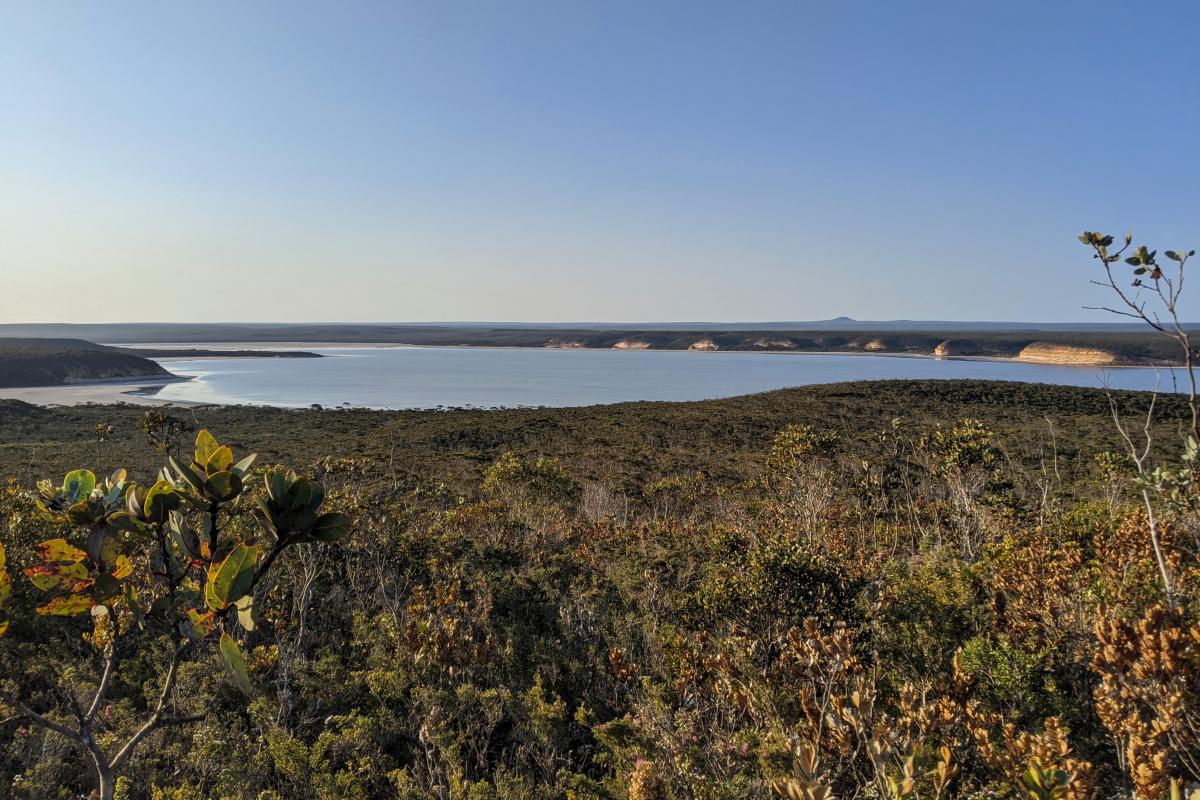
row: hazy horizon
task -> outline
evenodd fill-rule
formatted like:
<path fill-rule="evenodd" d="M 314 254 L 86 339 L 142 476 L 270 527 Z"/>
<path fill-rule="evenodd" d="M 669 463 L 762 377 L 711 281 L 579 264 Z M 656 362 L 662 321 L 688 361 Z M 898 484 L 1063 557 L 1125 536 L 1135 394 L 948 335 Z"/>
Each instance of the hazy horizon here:
<path fill-rule="evenodd" d="M 12 332 L 64 328 L 95 329 L 198 327 L 227 328 L 345 327 L 480 328 L 592 329 L 637 330 L 669 329 L 724 330 L 835 330 L 857 331 L 893 329 L 898 330 L 995 331 L 1029 329 L 1100 330 L 1152 332 L 1143 322 L 1124 320 L 1118 315 L 1100 319 L 1055 321 L 1037 320 L 867 319 L 842 316 L 825 319 L 795 320 L 531 320 L 302 320 L 280 321 L 245 320 L 207 321 L 177 320 L 144 320 L 81 322 L 0 322 L 0 335 L 26 336 L 30 333 Z M 1200 328 L 1200 322 L 1184 319 L 1180 323 L 1189 328 Z"/>
<path fill-rule="evenodd" d="M 1122 320 L 1080 308 L 1107 300 L 1088 280 L 1096 267 L 1075 237 L 1084 227 L 1124 233 L 1163 249 L 1199 245 L 1200 54 L 1172 38 L 1200 23 L 1200 6 L 1186 2 L 957 4 L 613 3 L 592 7 L 547 2 L 410 4 L 211 3 L 203 5 L 11 3 L 0 12 L 0 98 L 7 114 L 0 135 L 4 180 L 0 181 L 0 322 L 385 320 L 604 320 L 612 324 L 712 320 L 822 320 L 852 310 L 855 319 L 1108 323 Z"/>

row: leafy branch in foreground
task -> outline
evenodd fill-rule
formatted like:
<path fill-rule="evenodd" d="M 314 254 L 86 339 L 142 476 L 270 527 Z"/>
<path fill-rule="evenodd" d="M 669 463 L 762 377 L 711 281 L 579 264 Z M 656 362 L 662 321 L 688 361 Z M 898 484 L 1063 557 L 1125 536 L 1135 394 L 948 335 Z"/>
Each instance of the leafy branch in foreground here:
<path fill-rule="evenodd" d="M 37 544 L 35 562 L 23 571 L 33 585 L 50 596 L 36 610 L 41 617 L 90 617 L 91 630 L 82 634 L 100 668 L 95 682 L 63 679 L 57 689 L 63 700 L 59 707 L 39 712 L 11 679 L 0 684 L 0 699 L 30 721 L 63 736 L 84 752 L 94 773 L 100 800 L 112 799 L 116 777 L 141 743 L 158 729 L 195 723 L 206 716 L 194 698 L 181 696 L 176 686 L 181 666 L 190 659 L 201 659 L 214 647 L 235 685 L 248 695 L 254 690 L 237 642 L 238 632 L 255 630 L 254 597 L 279 555 L 292 544 L 337 542 L 349 534 L 350 519 L 341 513 L 321 511 L 326 495 L 321 483 L 291 473 L 268 472 L 256 510 L 257 528 L 233 523 L 233 506 L 245 490 L 254 454 L 235 462 L 232 450 L 203 429 L 196 437 L 193 461 L 186 464 L 172 457 L 151 486 L 142 490 L 120 469 L 101 482 L 88 470 L 70 471 L 58 487 L 45 480 L 39 486 L 38 509 L 46 521 L 68 527 L 70 534 Z M 140 725 L 129 731 L 109 730 L 101 712 L 124 660 L 148 643 L 160 645 L 166 657 L 155 697 Z M 13 586 L 0 545 L 0 635 L 10 626 L 6 608 Z"/>
<path fill-rule="evenodd" d="M 1200 394 L 1197 383 L 1196 357 L 1187 327 L 1181 320 L 1179 305 L 1183 295 L 1187 261 L 1196 254 L 1194 250 L 1183 251 L 1165 250 L 1163 255 L 1171 264 L 1160 263 L 1157 250 L 1141 245 L 1132 250 L 1133 234 L 1125 233 L 1122 246 L 1113 251 L 1114 236 L 1086 230 L 1078 239 L 1093 250 L 1093 257 L 1103 265 L 1105 279 L 1095 283 L 1111 290 L 1120 301 L 1120 308 L 1100 307 L 1104 311 L 1139 320 L 1178 343 L 1183 355 L 1190 413 L 1190 427 L 1184 439 L 1183 465 L 1179 468 L 1152 467 L 1150 463 L 1154 442 L 1152 431 L 1156 402 L 1151 401 L 1143 428 L 1144 442 L 1136 445 L 1113 407 L 1114 422 L 1137 469 L 1137 486 L 1147 515 L 1150 536 L 1167 603 L 1173 609 L 1178 603 L 1176 583 L 1162 545 L 1162 520 L 1155 499 L 1165 499 L 1168 505 L 1176 505 L 1179 498 L 1194 499 L 1197 480 L 1200 474 Z M 1122 261 L 1132 269 L 1132 282 L 1127 286 L 1113 271 Z M 1147 294 L 1156 305 L 1148 306 Z"/>
<path fill-rule="evenodd" d="M 1093 250 L 1093 257 L 1101 262 L 1105 276 L 1104 280 L 1092 282 L 1112 291 L 1120 301 L 1119 307 L 1091 308 L 1142 321 L 1158 332 L 1176 341 L 1181 348 L 1190 389 L 1191 435 L 1200 441 L 1200 406 L 1198 402 L 1195 370 L 1197 353 L 1193 350 L 1188 330 L 1181 320 L 1179 305 L 1184 292 L 1186 262 L 1196 254 L 1194 250 L 1182 251 L 1166 250 L 1163 254 L 1173 265 L 1164 265 L 1158 258 L 1158 251 L 1141 244 L 1126 257 L 1134 239 L 1132 233 L 1125 234 L 1122 246 L 1113 252 L 1114 236 L 1086 230 L 1078 239 Z M 1132 268 L 1132 281 L 1127 287 L 1124 279 L 1114 274 L 1114 267 L 1123 261 Z M 1158 308 L 1147 305 L 1147 293 L 1150 300 L 1157 302 Z"/>

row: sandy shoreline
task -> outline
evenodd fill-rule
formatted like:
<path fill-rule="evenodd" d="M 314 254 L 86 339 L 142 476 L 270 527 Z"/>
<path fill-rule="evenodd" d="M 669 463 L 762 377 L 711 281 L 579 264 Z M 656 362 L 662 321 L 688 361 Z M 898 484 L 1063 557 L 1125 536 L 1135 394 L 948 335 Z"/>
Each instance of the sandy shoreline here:
<path fill-rule="evenodd" d="M 157 391 L 168 384 L 180 382 L 181 378 L 102 381 L 64 385 L 29 387 L 0 387 L 0 399 L 12 399 L 43 406 L 67 406 L 91 404 L 127 404 L 143 406 L 193 406 L 201 404 L 184 401 L 170 401 L 161 399 L 156 396 Z"/>
<path fill-rule="evenodd" d="M 226 351 L 253 350 L 310 350 L 336 348 L 377 348 L 410 347 L 417 346 L 394 342 L 378 343 L 301 342 L 285 341 L 283 342 L 222 342 L 188 343 L 169 342 L 165 343 L 125 343 L 107 344 L 114 347 L 136 349 L 169 350 L 203 350 Z M 149 358 L 156 361 L 171 357 L 158 356 Z M 217 358 L 226 356 L 207 356 Z M 190 358 L 185 355 L 178 358 Z"/>

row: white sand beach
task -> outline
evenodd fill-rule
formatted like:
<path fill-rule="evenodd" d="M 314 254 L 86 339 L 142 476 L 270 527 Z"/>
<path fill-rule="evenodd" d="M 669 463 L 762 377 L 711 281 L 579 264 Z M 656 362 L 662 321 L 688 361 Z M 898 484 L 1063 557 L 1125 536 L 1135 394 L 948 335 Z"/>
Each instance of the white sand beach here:
<path fill-rule="evenodd" d="M 178 401 L 168 401 L 157 398 L 155 392 L 164 385 L 179 381 L 178 377 L 165 379 L 146 379 L 135 381 L 93 382 L 68 385 L 29 387 L 0 387 L 0 399 L 14 399 L 37 405 L 51 406 L 55 405 L 64 406 L 83 405 L 91 403 L 104 404 L 124 403 L 143 406 L 189 406 L 198 404 Z"/>

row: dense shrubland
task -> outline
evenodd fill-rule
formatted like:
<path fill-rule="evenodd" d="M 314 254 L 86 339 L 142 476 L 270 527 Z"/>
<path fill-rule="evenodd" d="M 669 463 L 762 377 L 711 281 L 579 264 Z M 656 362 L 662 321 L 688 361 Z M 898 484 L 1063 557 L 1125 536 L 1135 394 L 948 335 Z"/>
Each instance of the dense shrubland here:
<path fill-rule="evenodd" d="M 1142 424 L 1150 396 L 975 383 L 833 386 L 714 404 L 634 405 L 592 411 L 362 415 L 350 412 L 191 411 L 247 427 L 277 452 L 309 453 L 301 475 L 237 460 L 202 430 L 189 466 L 178 457 L 197 420 L 108 408 L 47 412 L 1 406 L 3 456 L 19 476 L 25 454 L 104 466 L 141 436 L 171 464 L 139 490 L 120 472 L 103 483 L 76 469 L 60 485 L 13 478 L 0 495 L 0 630 L 0 783 L 13 798 L 71 798 L 97 791 L 132 800 L 409 798 L 655 800 L 899 798 L 1195 798 L 1200 780 L 1200 463 L 1194 398 L 1159 398 Z M 1141 280 L 1166 280 L 1149 249 L 1128 256 Z M 1085 233 L 1109 275 L 1124 251 L 1108 254 L 1111 237 Z M 1190 348 L 1185 330 L 1162 326 Z"/>
<path fill-rule="evenodd" d="M 1195 589 L 1197 536 L 1190 492 L 1164 511 L 1162 538 L 1178 600 L 1167 604 L 1129 460 L 1109 451 L 1086 453 L 1086 467 L 1016 462 L 986 420 L 922 425 L 883 420 L 865 443 L 810 423 L 782 426 L 745 479 L 719 480 L 697 471 L 662 474 L 633 492 L 577 476 L 565 460 L 509 453 L 498 457 L 471 486 L 395 481 L 382 458 L 318 459 L 303 474 L 325 485 L 326 503 L 354 519 L 353 536 L 339 543 L 289 546 L 252 593 L 260 622 L 249 631 L 228 621 L 245 657 L 247 698 L 222 666 L 219 647 L 199 651 L 180 669 L 169 701 L 189 723 L 156 730 L 121 767 L 117 798 L 573 797 L 578 798 L 917 797 L 1166 797 L 1173 781 L 1199 781 L 1200 646 Z M 12 588 L 2 652 L 5 695 L 65 727 L 74 725 L 70 696 L 99 682 L 105 653 L 90 616 L 50 621 L 34 611 L 48 599 L 23 573 L 39 564 L 38 542 L 74 535 L 37 514 L 38 490 L 12 481 L 0 501 Z M 95 788 L 82 747 L 11 710 L 1 725 L 3 783 L 15 798 L 67 798 Z M 100 743 L 127 738 L 153 712 L 166 655 L 160 635 L 132 640 L 92 724 Z M 251 538 L 265 469 L 248 472 L 245 491 L 227 504 L 228 529 Z M 178 449 L 160 433 L 187 430 L 159 419 L 147 420 L 162 449 Z M 95 457 L 92 445 L 80 443 L 79 458 Z"/>

